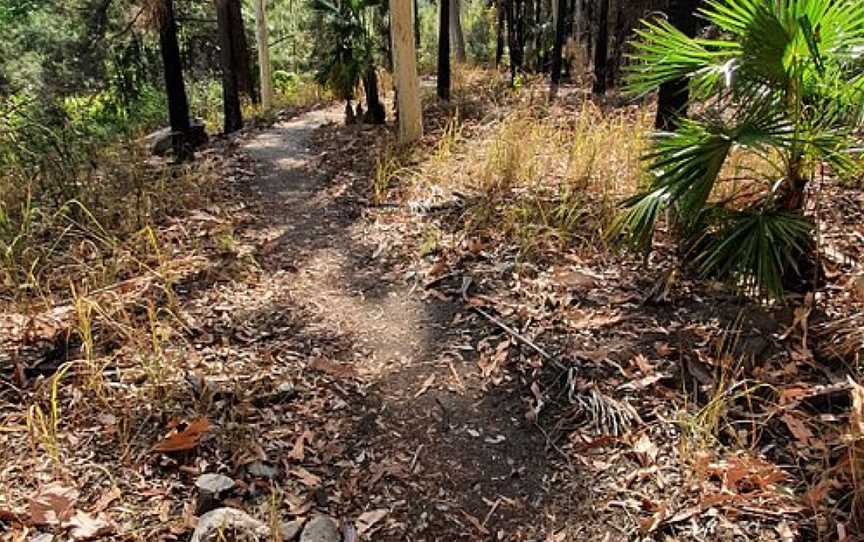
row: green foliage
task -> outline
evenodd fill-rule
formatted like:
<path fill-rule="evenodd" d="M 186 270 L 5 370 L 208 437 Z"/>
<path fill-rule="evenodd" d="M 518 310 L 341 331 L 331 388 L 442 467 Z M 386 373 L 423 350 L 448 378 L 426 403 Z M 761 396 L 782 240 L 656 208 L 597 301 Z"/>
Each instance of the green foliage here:
<path fill-rule="evenodd" d="M 864 54 L 864 3 L 857 0 L 779 0 L 771 3 L 748 0 L 708 0 L 701 14 L 720 31 L 718 39 L 690 38 L 663 20 L 646 22 L 638 34 L 633 61 L 625 76 L 630 93 L 641 94 L 682 77 L 690 80 L 693 99 L 703 104 L 691 120 L 682 119 L 676 132 L 655 134 L 653 150 L 645 157 L 651 177 L 643 192 L 628 200 L 612 231 L 644 249 L 650 244 L 657 220 L 666 209 L 678 233 L 697 251 L 690 254 L 702 273 L 728 277 L 753 290 L 779 297 L 782 293 L 782 278 L 812 246 L 810 221 L 803 215 L 804 188 L 820 164 L 828 164 L 835 175 L 848 178 L 860 172 L 855 131 L 860 127 L 864 105 L 864 79 L 859 73 Z M 725 175 L 731 155 L 748 154 L 760 166 L 748 169 L 745 178 Z"/>
<path fill-rule="evenodd" d="M 373 25 L 384 4 L 381 0 L 344 0 L 337 5 L 325 0 L 311 0 L 311 4 L 325 26 L 324 35 L 326 42 L 323 62 L 317 72 L 316 78 L 318 82 L 333 91 L 337 98 L 344 100 L 352 100 L 355 90 L 367 69 L 375 67 L 377 61 L 376 52 L 382 45 Z"/>

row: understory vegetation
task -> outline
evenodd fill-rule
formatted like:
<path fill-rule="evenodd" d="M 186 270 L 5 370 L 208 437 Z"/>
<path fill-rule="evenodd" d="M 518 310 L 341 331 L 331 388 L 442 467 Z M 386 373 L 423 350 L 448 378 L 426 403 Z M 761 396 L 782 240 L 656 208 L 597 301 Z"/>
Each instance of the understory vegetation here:
<path fill-rule="evenodd" d="M 853 0 L 636 0 L 418 0 L 413 14 L 375 0 L 71 0 L 0 0 L 0 456 L 0 540 L 242 540 L 303 540 L 324 521 L 322 542 L 469 540 L 776 540 L 853 541 L 864 531 L 864 160 L 864 4 Z M 417 61 L 406 78 L 404 58 Z"/>

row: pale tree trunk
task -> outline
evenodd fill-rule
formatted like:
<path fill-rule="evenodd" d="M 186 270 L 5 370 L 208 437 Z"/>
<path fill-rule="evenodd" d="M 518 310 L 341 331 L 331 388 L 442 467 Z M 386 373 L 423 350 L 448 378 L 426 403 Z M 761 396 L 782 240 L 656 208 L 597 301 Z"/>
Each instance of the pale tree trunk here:
<path fill-rule="evenodd" d="M 450 21 L 450 39 L 451 45 L 455 59 L 458 63 L 464 63 L 466 60 L 466 50 L 464 33 L 461 21 L 461 0 L 450 0 L 450 9 L 449 13 Z"/>
<path fill-rule="evenodd" d="M 391 35 L 394 65 L 395 81 L 397 92 L 399 128 L 399 141 L 404 144 L 413 142 L 423 136 L 422 117 L 417 69 L 411 4 L 405 0 L 389 0 L 391 23 Z"/>
<path fill-rule="evenodd" d="M 272 77 L 272 69 L 269 51 L 267 22 L 266 11 L 266 0 L 255 0 L 256 35 L 258 50 L 259 67 L 262 108 L 266 111 L 272 108 L 274 95 Z"/>

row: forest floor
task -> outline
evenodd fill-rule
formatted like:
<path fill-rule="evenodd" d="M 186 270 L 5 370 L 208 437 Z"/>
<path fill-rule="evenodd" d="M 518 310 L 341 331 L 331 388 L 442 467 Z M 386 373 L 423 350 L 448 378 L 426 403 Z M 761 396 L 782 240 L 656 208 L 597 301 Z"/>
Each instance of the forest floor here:
<path fill-rule="evenodd" d="M 167 288 L 132 278 L 110 291 L 126 307 L 105 312 L 104 291 L 42 313 L 8 314 L 6 350 L 18 367 L 0 396 L 0 539 L 22 540 L 95 522 L 110 539 L 186 540 L 196 524 L 194 483 L 201 473 L 226 473 L 237 485 L 225 501 L 268 523 L 325 514 L 355 525 L 362 541 L 501 540 L 852 540 L 862 489 L 853 479 L 864 470 L 856 454 L 864 399 L 855 383 L 858 367 L 839 360 L 838 348 L 859 353 L 862 299 L 854 281 L 864 233 L 864 194 L 838 190 L 830 236 L 836 273 L 816 307 L 806 298 L 794 298 L 790 307 L 761 307 L 721 285 L 694 282 L 674 270 L 668 247 L 644 266 L 641 259 L 609 250 L 596 238 L 596 216 L 608 201 L 586 193 L 578 216 L 564 228 L 513 226 L 510 202 L 524 200 L 514 216 L 544 215 L 547 193 L 520 193 L 503 203 L 468 181 L 484 176 L 470 164 L 487 161 L 521 106 L 495 99 L 495 90 L 472 88 L 447 107 L 430 108 L 426 142 L 399 155 L 390 128 L 340 125 L 342 107 L 324 108 L 289 117 L 219 145 L 220 197 L 162 226 L 159 278 Z M 572 88 L 545 117 L 556 127 L 585 112 L 582 95 Z M 514 148 L 546 145 L 541 126 L 516 135 Z M 622 113 L 622 133 L 635 129 L 644 111 L 636 105 Z M 34 514 L 84 512 L 65 522 L 34 521 Z M 77 352 L 102 362 L 98 379 Z M 143 341 L 130 340 L 133 325 L 145 329 Z"/>

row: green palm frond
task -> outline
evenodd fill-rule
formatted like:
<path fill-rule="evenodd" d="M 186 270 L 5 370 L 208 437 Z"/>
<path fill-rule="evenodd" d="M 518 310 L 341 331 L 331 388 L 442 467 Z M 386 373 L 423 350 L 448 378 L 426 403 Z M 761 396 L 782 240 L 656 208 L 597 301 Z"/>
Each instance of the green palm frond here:
<path fill-rule="evenodd" d="M 798 271 L 798 263 L 802 254 L 810 248 L 812 224 L 808 219 L 797 214 L 768 210 L 755 210 L 728 214 L 709 242 L 703 245 L 699 253 L 694 255 L 694 259 L 703 275 L 735 280 L 746 289 L 779 297 L 783 291 L 783 277 L 789 270 Z"/>

